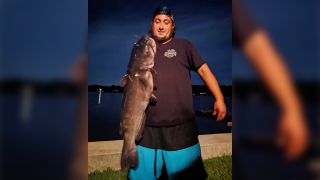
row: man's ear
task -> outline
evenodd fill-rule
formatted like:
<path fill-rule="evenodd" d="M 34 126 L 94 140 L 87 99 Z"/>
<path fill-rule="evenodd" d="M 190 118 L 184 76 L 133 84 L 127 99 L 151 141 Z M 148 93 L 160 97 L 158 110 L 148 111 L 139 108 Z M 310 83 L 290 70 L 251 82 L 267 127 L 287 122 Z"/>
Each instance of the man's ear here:
<path fill-rule="evenodd" d="M 173 23 L 172 26 L 172 31 L 174 29 L 175 25 L 175 23 Z"/>

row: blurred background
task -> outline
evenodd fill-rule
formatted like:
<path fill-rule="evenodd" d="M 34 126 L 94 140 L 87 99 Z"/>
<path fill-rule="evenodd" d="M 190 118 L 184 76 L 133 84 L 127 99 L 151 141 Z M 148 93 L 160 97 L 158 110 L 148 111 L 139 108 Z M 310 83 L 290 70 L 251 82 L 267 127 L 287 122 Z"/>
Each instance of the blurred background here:
<path fill-rule="evenodd" d="M 66 179 L 71 177 L 71 162 L 74 158 L 76 139 L 75 133 L 79 130 L 79 114 L 84 101 L 82 96 L 81 84 L 87 84 L 87 69 L 86 65 L 87 53 L 88 2 L 84 0 L 48 1 L 33 0 L 27 1 L 11 1 L 3 0 L 1 4 L 1 26 L 0 95 L 1 112 L 0 125 L 0 150 L 1 154 L 0 159 L 1 164 L 0 173 L 0 179 Z M 87 132 L 84 130 L 85 137 L 84 141 L 87 142 Z"/>
<path fill-rule="evenodd" d="M 264 0 L 233 0 L 233 45 L 232 56 L 233 90 L 233 179 L 319 179 L 320 165 L 319 154 L 320 150 L 319 117 L 319 38 L 319 1 L 310 1 L 292 0 L 288 1 Z M 276 142 L 280 131 L 281 119 L 283 114 L 292 114 L 292 116 L 299 114 L 292 111 L 283 112 L 279 98 L 281 89 L 274 86 L 290 87 L 285 85 L 287 81 L 278 80 L 286 71 L 290 74 L 292 85 L 287 93 L 297 94 L 303 115 L 302 121 L 306 123 L 308 136 L 307 140 L 301 140 L 300 145 L 307 147 L 293 158 L 286 158 L 286 149 L 279 149 Z M 300 132 L 302 125 L 296 125 L 293 117 L 291 122 L 284 126 L 292 131 L 291 138 L 296 134 L 298 140 L 301 136 Z M 256 32 L 262 30 L 271 44 L 271 48 L 267 48 L 253 39 L 260 37 Z M 263 55 L 265 48 L 270 54 L 270 49 L 274 50 L 278 55 L 276 60 L 265 58 L 256 58 Z M 278 60 L 286 67 L 280 70 L 274 66 L 263 68 Z M 268 77 L 273 77 L 272 81 L 267 81 Z"/>

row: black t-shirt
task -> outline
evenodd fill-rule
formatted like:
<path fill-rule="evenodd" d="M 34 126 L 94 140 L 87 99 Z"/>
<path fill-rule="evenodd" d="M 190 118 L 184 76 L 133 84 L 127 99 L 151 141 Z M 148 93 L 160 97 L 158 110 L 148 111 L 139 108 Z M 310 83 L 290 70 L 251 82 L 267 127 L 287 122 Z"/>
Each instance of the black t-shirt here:
<path fill-rule="evenodd" d="M 187 40 L 173 38 L 171 41 L 163 45 L 157 45 L 157 51 L 155 57 L 154 69 L 158 74 L 153 73 L 154 90 L 153 94 L 157 97 L 157 103 L 149 105 L 146 111 L 146 125 L 151 126 L 167 126 L 180 124 L 194 119 L 192 90 L 191 81 L 190 70 L 197 71 L 205 62 L 195 48 L 192 43 Z"/>

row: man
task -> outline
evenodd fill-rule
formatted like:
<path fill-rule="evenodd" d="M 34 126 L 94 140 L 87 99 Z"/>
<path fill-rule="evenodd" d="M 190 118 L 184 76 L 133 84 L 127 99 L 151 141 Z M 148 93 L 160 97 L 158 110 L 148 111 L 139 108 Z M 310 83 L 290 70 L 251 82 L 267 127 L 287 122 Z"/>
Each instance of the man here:
<path fill-rule="evenodd" d="M 141 140 L 137 142 L 139 161 L 139 165 L 135 168 L 129 170 L 128 178 L 133 180 L 165 178 L 176 179 L 205 179 L 207 176 L 202 161 L 197 129 L 193 109 L 193 102 L 192 89 L 190 75 L 190 70 L 196 71 L 201 77 L 214 96 L 216 100 L 214 104 L 214 115 L 217 115 L 217 120 L 221 120 L 225 117 L 226 109 L 223 96 L 218 85 L 217 81 L 207 65 L 201 57 L 194 46 L 188 41 L 184 39 L 174 39 L 175 27 L 173 13 L 166 6 L 155 9 L 151 25 L 152 27 L 149 32 L 156 42 L 157 46 L 157 52 L 155 56 L 155 61 L 153 78 L 154 82 L 154 90 L 153 94 L 157 97 L 157 103 L 153 105 L 149 104 L 146 113 L 146 125 Z"/>

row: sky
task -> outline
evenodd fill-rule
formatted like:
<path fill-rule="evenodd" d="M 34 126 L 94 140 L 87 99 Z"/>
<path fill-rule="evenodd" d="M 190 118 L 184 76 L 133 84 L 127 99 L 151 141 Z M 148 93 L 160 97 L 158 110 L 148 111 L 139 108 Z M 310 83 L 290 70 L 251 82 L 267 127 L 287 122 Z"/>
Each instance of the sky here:
<path fill-rule="evenodd" d="M 319 27 L 317 22 L 319 22 L 319 14 L 317 14 L 319 5 L 319 1 L 312 0 L 308 1 L 294 0 L 287 0 L 283 1 L 273 0 L 241 0 L 243 4 L 259 26 L 265 29 L 274 46 L 283 59 L 288 68 L 293 79 L 297 81 L 309 82 L 318 81 L 320 80 L 319 72 L 320 68 L 319 59 Z M 237 49 L 233 47 L 232 56 L 232 68 L 233 78 L 253 80 L 257 79 L 258 75 L 249 63 L 246 57 Z"/>
<path fill-rule="evenodd" d="M 155 8 L 161 6 L 166 6 L 170 8 L 174 14 L 175 23 L 177 31 L 175 37 L 189 40 L 196 48 L 202 57 L 206 62 L 217 79 L 220 85 L 231 85 L 232 81 L 232 17 L 231 0 L 207 1 L 143 1 L 117 1 L 89 0 L 88 3 L 88 58 L 88 85 L 96 84 L 103 85 L 118 85 L 120 80 L 125 74 L 131 51 L 134 43 L 138 41 L 140 37 L 147 33 L 148 30 L 151 26 L 152 16 Z M 203 85 L 203 82 L 197 73 L 191 72 L 192 85 Z"/>
<path fill-rule="evenodd" d="M 70 75 L 70 71 L 73 65 L 84 52 L 86 46 L 86 42 L 88 27 L 88 0 L 62 0 L 48 1 L 36 0 L 20 1 L 22 0 L 12 1 L 8 0 L 1 3 L 2 10 L 0 11 L 1 33 L 0 71 L 0 79 L 15 78 L 20 78 L 29 80 L 44 81 L 55 79 L 67 79 Z"/>
<path fill-rule="evenodd" d="M 44 80 L 69 77 L 71 67 L 83 53 L 86 41 L 87 31 L 89 39 L 89 84 L 118 85 L 119 79 L 124 75 L 133 44 L 143 35 L 147 33 L 151 20 L 153 11 L 156 7 L 165 5 L 171 8 L 175 15 L 177 31 L 176 38 L 186 38 L 193 43 L 216 77 L 220 84 L 231 84 L 232 77 L 251 79 L 257 77 L 253 69 L 245 57 L 237 50 L 231 47 L 231 20 L 231 1 L 220 0 L 200 1 L 160 1 L 142 0 L 134 1 L 78 0 L 60 0 L 52 1 L 30 0 L 28 1 L 5 1 L 1 4 L 4 10 L 0 12 L 1 32 L 6 35 L 1 37 L 0 79 L 14 77 L 29 79 Z M 247 9 L 261 26 L 266 29 L 277 49 L 283 57 L 292 74 L 296 79 L 307 80 L 319 79 L 319 50 L 317 54 L 319 37 L 317 21 L 320 16 L 316 14 L 319 2 L 314 0 L 307 1 L 295 0 L 280 1 L 276 0 L 242 0 Z M 199 76 L 192 72 L 192 84 L 203 84 Z"/>

